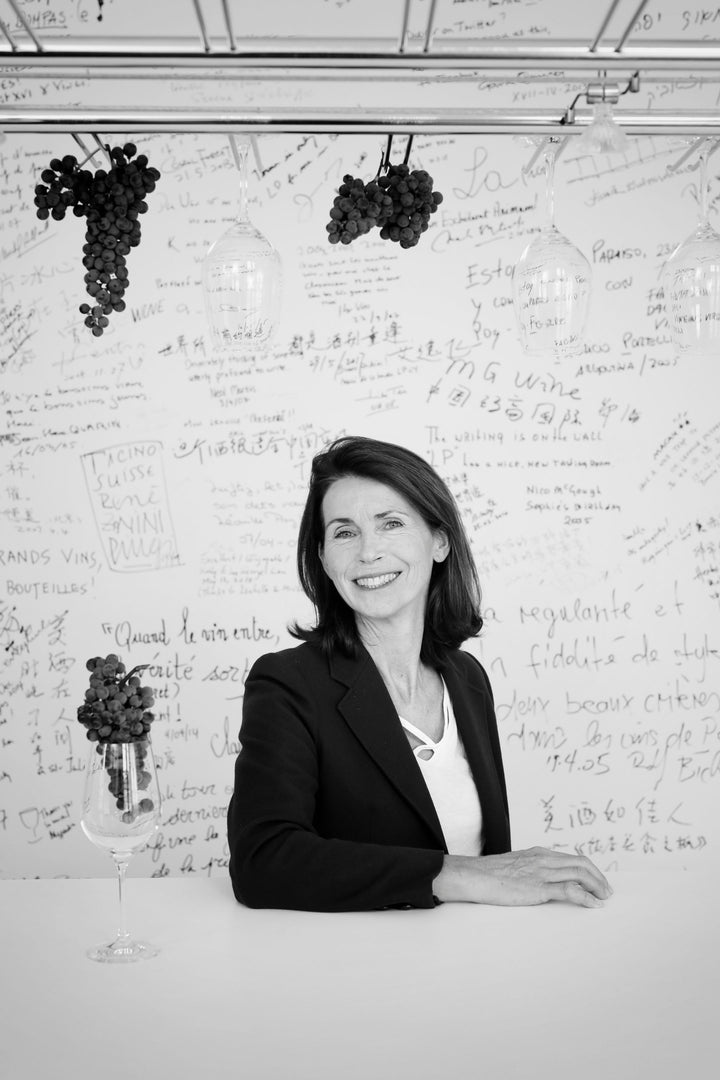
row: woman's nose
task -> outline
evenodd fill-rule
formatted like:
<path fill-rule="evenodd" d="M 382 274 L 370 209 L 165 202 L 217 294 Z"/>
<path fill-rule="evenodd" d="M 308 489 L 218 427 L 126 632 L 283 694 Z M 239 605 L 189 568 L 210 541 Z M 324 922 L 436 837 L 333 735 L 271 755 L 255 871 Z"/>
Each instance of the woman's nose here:
<path fill-rule="evenodd" d="M 380 538 L 372 533 L 361 535 L 360 544 L 360 557 L 362 561 L 369 562 L 375 561 L 382 556 L 381 543 Z"/>

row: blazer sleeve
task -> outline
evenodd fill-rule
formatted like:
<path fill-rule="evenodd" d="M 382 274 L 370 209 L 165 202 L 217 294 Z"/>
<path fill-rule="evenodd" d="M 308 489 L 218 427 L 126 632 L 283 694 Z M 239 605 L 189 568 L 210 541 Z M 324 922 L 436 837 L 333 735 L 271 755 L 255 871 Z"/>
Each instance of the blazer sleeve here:
<path fill-rule="evenodd" d="M 500 783 L 506 814 L 508 818 L 508 830 L 509 828 L 509 808 L 506 782 L 494 703 L 494 697 L 489 678 L 485 669 L 478 659 L 468 651 L 465 655 L 470 657 L 479 670 L 489 698 L 490 706 L 488 721 L 488 733 L 495 766 Z M 509 832 L 507 850 L 510 850 Z"/>
<path fill-rule="evenodd" d="M 443 851 L 360 842 L 320 836 L 313 824 L 318 784 L 317 707 L 299 670 L 271 653 L 257 660 L 246 679 L 240 740 L 241 749 L 236 760 L 234 790 L 228 809 L 228 831 L 231 881 L 236 898 L 247 906 L 324 911 L 368 910 L 394 906 L 433 907 L 432 883 L 442 868 Z"/>

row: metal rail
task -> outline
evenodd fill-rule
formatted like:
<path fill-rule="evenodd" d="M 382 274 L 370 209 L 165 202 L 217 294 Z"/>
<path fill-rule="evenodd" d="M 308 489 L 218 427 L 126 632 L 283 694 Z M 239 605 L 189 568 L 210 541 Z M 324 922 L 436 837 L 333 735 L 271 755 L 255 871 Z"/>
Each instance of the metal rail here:
<path fill-rule="evenodd" d="M 701 71 L 717 71 L 720 64 L 720 46 L 714 42 L 700 42 L 679 47 L 671 42 L 660 42 L 618 51 L 607 47 L 588 48 L 586 44 L 575 42 L 546 42 L 509 48 L 505 42 L 485 42 L 480 45 L 448 40 L 433 43 L 433 52 L 407 50 L 401 53 L 380 48 L 375 41 L 371 49 L 352 51 L 333 51 L 331 42 L 291 39 L 282 48 L 277 39 L 269 39 L 267 51 L 253 38 L 253 49 L 220 47 L 200 52 L 196 45 L 147 39 L 124 38 L 99 46 L 66 39 L 44 46 L 41 52 L 28 48 L 13 47 L 0 40 L 0 67 L 21 77 L 23 72 L 45 67 L 89 69 L 119 66 L 140 70 L 147 68 L 218 70 L 226 68 L 249 73 L 253 68 L 281 68 L 286 76 L 309 68 L 317 71 L 370 69 L 385 72 L 413 70 L 419 72 L 478 70 L 523 70 L 534 68 L 571 73 L 578 70 L 659 70 L 694 75 Z"/>
<path fill-rule="evenodd" d="M 18 110 L 0 109 L 0 131 L 29 133 L 65 132 L 142 133 L 278 133 L 282 132 L 356 134 L 514 134 L 579 135 L 592 120 L 591 112 L 577 113 L 573 126 L 563 126 L 561 114 L 542 111 L 454 109 L 438 111 L 368 109 L 347 114 L 326 110 L 280 109 L 276 110 L 209 108 L 140 110 L 101 108 L 90 110 L 71 108 L 45 109 L 25 108 Z M 628 112 L 615 116 L 619 124 L 629 135 L 720 135 L 720 112 L 714 111 L 679 114 L 675 111 Z"/>
<path fill-rule="evenodd" d="M 720 73 L 720 42 L 705 39 L 682 43 L 661 39 L 635 46 L 626 44 L 648 0 L 633 0 L 632 17 L 610 35 L 609 31 L 624 0 L 608 0 L 599 29 L 589 40 L 546 40 L 470 39 L 435 33 L 436 0 L 424 4 L 424 29 L 419 32 L 413 14 L 414 0 L 403 0 L 396 37 L 276 37 L 241 39 L 232 26 L 229 0 L 186 0 L 194 12 L 197 35 L 142 36 L 38 37 L 27 23 L 16 0 L 7 0 L 22 29 L 12 31 L 0 19 L 0 75 L 14 80 L 37 79 L 56 72 L 85 81 L 170 78 L 226 82 L 241 79 L 247 84 L 317 80 L 430 82 L 464 78 L 525 82 L 535 77 L 550 81 L 587 82 L 589 78 L 623 76 L 651 81 L 655 77 L 714 80 Z M 290 108 L 280 106 L 219 108 L 161 106 L 155 109 L 105 106 L 77 111 L 59 107 L 42 109 L 21 103 L 0 108 L 0 130 L 22 132 L 216 132 L 225 134 L 270 132 L 442 134 L 529 134 L 567 136 L 580 133 L 592 116 L 576 113 L 575 105 L 584 95 L 580 91 L 569 110 L 462 109 L 446 106 L 415 111 L 389 106 L 361 111 L 353 106 Z M 631 134 L 690 134 L 699 138 L 720 133 L 720 111 L 624 112 L 615 119 Z M 203 7 L 221 4 L 225 35 L 209 35 Z"/>

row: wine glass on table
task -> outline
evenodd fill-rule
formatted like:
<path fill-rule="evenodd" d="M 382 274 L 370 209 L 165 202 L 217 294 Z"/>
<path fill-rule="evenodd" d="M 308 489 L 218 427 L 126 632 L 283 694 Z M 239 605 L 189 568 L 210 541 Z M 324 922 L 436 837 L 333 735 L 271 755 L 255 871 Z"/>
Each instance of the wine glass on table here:
<path fill-rule="evenodd" d="M 554 176 L 558 145 L 550 139 L 544 148 L 546 190 L 545 199 L 546 224 L 541 231 L 526 247 L 515 265 L 512 279 L 514 307 L 521 345 L 527 356 L 549 359 L 559 359 L 576 355 L 582 350 L 584 330 L 588 314 L 591 283 L 591 269 L 587 257 L 558 230 L 555 224 L 555 205 Z"/>
<path fill-rule="evenodd" d="M 160 793 L 150 739 L 148 735 L 126 741 L 94 741 L 88 758 L 85 782 L 81 826 L 89 840 L 112 857 L 117 871 L 119 899 L 119 914 L 118 929 L 114 940 L 100 944 L 88 950 L 87 955 L 92 959 L 105 962 L 130 962 L 155 956 L 159 950 L 146 942 L 134 940 L 126 929 L 123 888 L 127 866 L 132 856 L 146 845 L 157 829 L 160 821 Z"/>
<path fill-rule="evenodd" d="M 708 175 L 708 158 L 718 146 L 718 141 L 705 140 L 700 152 L 698 195 L 699 212 L 697 225 L 692 234 L 676 247 L 663 267 L 662 276 L 666 307 L 671 333 L 678 355 L 693 358 L 709 357 L 716 358 L 720 355 L 720 234 L 709 224 Z"/>

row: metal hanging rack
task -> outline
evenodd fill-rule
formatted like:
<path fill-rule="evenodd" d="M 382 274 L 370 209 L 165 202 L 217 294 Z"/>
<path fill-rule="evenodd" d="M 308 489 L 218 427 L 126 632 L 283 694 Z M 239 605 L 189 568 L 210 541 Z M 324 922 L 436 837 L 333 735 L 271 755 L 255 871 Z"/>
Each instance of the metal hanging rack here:
<path fill-rule="evenodd" d="M 245 85 L 315 80 L 386 79 L 403 83 L 455 77 L 515 82 L 532 72 L 545 79 L 587 84 L 565 109 L 460 108 L 450 105 L 420 109 L 325 106 L 210 106 L 123 107 L 113 104 L 84 109 L 17 104 L 0 107 L 0 131 L 17 132 L 247 133 L 253 136 L 270 132 L 384 134 L 528 134 L 564 137 L 581 133 L 592 117 L 576 110 L 577 101 L 595 102 L 599 84 L 604 95 L 628 79 L 626 91 L 639 89 L 640 81 L 660 76 L 717 79 L 720 75 L 720 44 L 710 41 L 687 42 L 653 41 L 639 47 L 628 44 L 633 28 L 649 0 L 639 0 L 615 41 L 607 43 L 608 28 L 625 0 L 609 0 L 599 27 L 589 42 L 549 40 L 516 43 L 505 39 L 472 40 L 435 35 L 437 0 L 428 0 L 421 32 L 408 32 L 416 11 L 413 0 L 403 0 L 399 32 L 394 39 L 240 38 L 233 24 L 228 0 L 189 0 L 196 24 L 196 37 L 45 39 L 29 25 L 16 0 L 0 0 L 0 73 L 21 81 L 57 73 L 90 81 L 135 78 L 241 80 Z M 720 112 L 715 108 L 680 111 L 643 108 L 616 113 L 616 121 L 631 135 L 690 135 L 702 137 L 720 136 Z M 225 32 L 221 36 L 209 34 L 205 5 L 219 5 Z M 24 32 L 11 31 L 1 16 L 3 3 L 10 6 Z"/>

